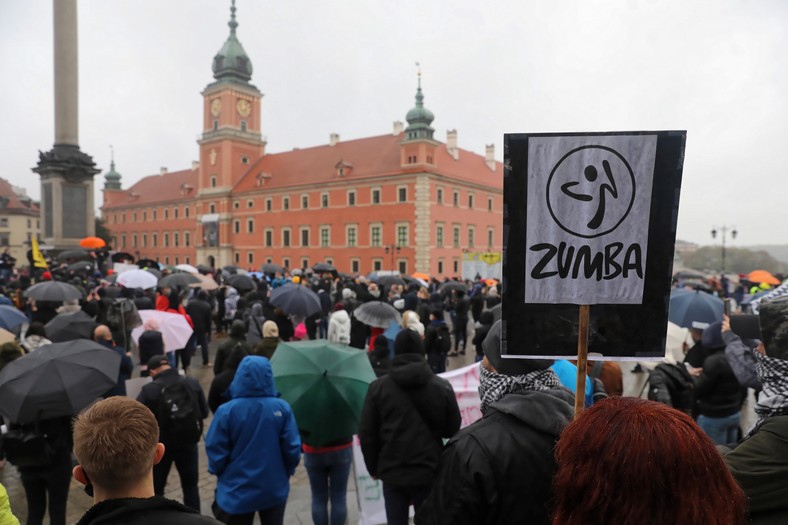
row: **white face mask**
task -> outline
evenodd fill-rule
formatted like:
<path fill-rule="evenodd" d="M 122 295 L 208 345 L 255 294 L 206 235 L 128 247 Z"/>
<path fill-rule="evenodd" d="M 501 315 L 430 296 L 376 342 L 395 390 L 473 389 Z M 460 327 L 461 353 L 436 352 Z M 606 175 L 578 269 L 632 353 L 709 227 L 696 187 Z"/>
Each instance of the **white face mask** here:
<path fill-rule="evenodd" d="M 374 290 L 370 290 L 370 294 L 374 297 L 378 298 L 380 295 L 380 290 L 376 290 L 378 289 Z"/>

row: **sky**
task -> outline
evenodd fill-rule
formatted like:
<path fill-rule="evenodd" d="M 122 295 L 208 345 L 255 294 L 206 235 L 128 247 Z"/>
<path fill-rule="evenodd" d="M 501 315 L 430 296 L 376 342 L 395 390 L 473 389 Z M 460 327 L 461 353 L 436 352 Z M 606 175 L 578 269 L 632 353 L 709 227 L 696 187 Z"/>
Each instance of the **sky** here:
<path fill-rule="evenodd" d="M 688 130 L 677 238 L 712 245 L 711 228 L 735 227 L 740 235 L 729 246 L 788 243 L 784 191 L 788 162 L 779 155 L 788 148 L 788 4 L 783 0 L 369 0 L 306 1 L 237 0 L 238 36 L 254 66 L 252 82 L 263 92 L 262 124 L 268 153 L 325 144 L 333 132 L 344 140 L 391 133 L 393 121 L 402 120 L 414 103 L 417 61 L 421 64 L 425 106 L 435 113 L 436 138 L 445 143 L 447 130 L 457 129 L 459 147 L 484 155 L 485 144 L 494 144 L 497 159 L 502 161 L 503 133 L 666 130 Z M 105 173 L 109 166 L 111 144 L 124 188 L 166 166 L 171 171 L 189 168 L 198 157 L 197 139 L 202 129 L 202 89 L 212 81 L 211 60 L 227 38 L 230 0 L 79 0 L 80 145 Z M 2 166 L 0 175 L 39 199 L 40 180 L 30 169 L 36 164 L 39 150 L 50 150 L 54 139 L 52 0 L 0 0 L 0 78 Z M 99 206 L 103 176 L 96 176 L 96 202 Z"/>

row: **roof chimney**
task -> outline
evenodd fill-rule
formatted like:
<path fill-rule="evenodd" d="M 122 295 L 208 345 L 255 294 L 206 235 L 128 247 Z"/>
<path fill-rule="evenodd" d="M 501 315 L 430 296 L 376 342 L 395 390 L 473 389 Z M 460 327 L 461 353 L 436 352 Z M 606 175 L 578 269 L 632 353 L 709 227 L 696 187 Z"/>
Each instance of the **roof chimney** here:
<path fill-rule="evenodd" d="M 168 173 L 168 168 L 166 167 L 161 167 L 160 170 L 160 175 L 164 175 Z"/>
<path fill-rule="evenodd" d="M 332 133 L 330 134 L 330 138 L 329 145 L 331 146 L 335 146 L 340 140 L 340 135 L 337 133 Z"/>
<path fill-rule="evenodd" d="M 393 134 L 394 136 L 398 136 L 403 133 L 404 129 L 404 125 L 402 121 L 395 121 L 393 124 Z"/>
<path fill-rule="evenodd" d="M 447 151 L 452 157 L 455 161 L 459 159 L 459 152 L 457 144 L 457 133 L 456 129 L 447 131 L 447 138 L 446 145 Z"/>
<path fill-rule="evenodd" d="M 494 171 L 496 168 L 496 162 L 494 156 L 494 150 L 495 152 L 494 144 L 486 144 L 486 150 L 485 161 L 489 169 Z"/>
<path fill-rule="evenodd" d="M 192 161 L 192 170 L 196 170 L 199 169 L 200 163 L 199 161 L 195 160 L 196 161 Z"/>

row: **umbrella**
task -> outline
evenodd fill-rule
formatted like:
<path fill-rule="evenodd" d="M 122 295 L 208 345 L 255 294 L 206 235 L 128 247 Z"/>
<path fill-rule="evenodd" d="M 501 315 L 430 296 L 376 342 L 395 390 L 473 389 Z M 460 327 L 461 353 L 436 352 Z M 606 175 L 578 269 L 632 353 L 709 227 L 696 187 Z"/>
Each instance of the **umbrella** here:
<path fill-rule="evenodd" d="M 76 261 L 83 260 L 87 260 L 92 259 L 90 255 L 86 250 L 82 249 L 73 249 L 71 250 L 66 250 L 57 255 L 57 259 L 61 261 L 73 260 Z"/>
<path fill-rule="evenodd" d="M 753 283 L 763 284 L 764 283 L 775 286 L 781 284 L 781 281 L 769 272 L 765 270 L 756 270 L 749 273 L 744 279 Z"/>
<path fill-rule="evenodd" d="M 28 318 L 23 313 L 13 306 L 5 305 L 0 305 L 0 328 L 8 330 L 11 330 L 24 323 L 28 322 Z"/>
<path fill-rule="evenodd" d="M 74 415 L 116 385 L 121 361 L 120 355 L 95 342 L 86 339 L 42 346 L 37 350 L 6 365 L 0 373 L 0 414 L 17 423 L 23 424 L 50 418 Z"/>
<path fill-rule="evenodd" d="M 95 271 L 95 265 L 91 262 L 84 261 L 80 262 L 74 263 L 67 267 L 68 271 L 75 273 L 82 273 L 86 274 Z"/>
<path fill-rule="evenodd" d="M 394 344 L 397 336 L 402 329 L 401 325 L 395 321 L 391 321 L 391 322 L 383 334 L 389 342 L 388 349 L 389 347 L 389 357 L 393 359 L 394 355 Z"/>
<path fill-rule="evenodd" d="M 117 252 L 112 254 L 111 258 L 112 262 L 120 262 L 129 261 L 134 262 L 135 258 L 132 254 L 125 252 Z"/>
<path fill-rule="evenodd" d="M 16 336 L 12 333 L 7 330 L 0 328 L 0 345 L 1 345 L 8 342 L 16 342 Z"/>
<path fill-rule="evenodd" d="M 143 269 L 145 270 L 144 271 L 148 272 L 153 275 L 157 278 L 157 280 L 162 278 L 162 273 L 159 269 L 147 267 Z"/>
<path fill-rule="evenodd" d="M 393 285 L 405 285 L 405 280 L 398 274 L 391 274 L 387 275 L 375 275 L 369 280 L 371 280 L 383 286 L 389 287 Z"/>
<path fill-rule="evenodd" d="M 336 268 L 332 265 L 328 263 L 324 262 L 320 262 L 316 264 L 311 268 L 316 272 L 336 272 Z"/>
<path fill-rule="evenodd" d="M 46 337 L 55 343 L 71 341 L 77 339 L 92 339 L 93 331 L 97 325 L 96 321 L 88 315 L 82 309 L 72 313 L 65 313 L 57 315 L 45 325 Z"/>
<path fill-rule="evenodd" d="M 196 267 L 197 271 L 202 274 L 208 274 L 212 272 L 213 270 L 212 268 L 202 264 L 198 264 Z"/>
<path fill-rule="evenodd" d="M 181 288 L 189 287 L 189 285 L 199 283 L 200 279 L 196 275 L 185 273 L 175 273 L 162 278 L 158 282 L 158 287 Z"/>
<path fill-rule="evenodd" d="M 401 323 L 401 315 L 391 304 L 381 301 L 370 301 L 362 304 L 353 310 L 353 316 L 364 324 L 374 327 L 383 328 L 388 328 L 391 322 Z"/>
<path fill-rule="evenodd" d="M 159 263 L 157 261 L 150 259 L 139 259 L 136 264 L 141 268 L 145 269 L 146 268 L 152 268 L 158 270 L 160 269 Z"/>
<path fill-rule="evenodd" d="M 201 273 L 197 270 L 199 269 L 189 264 L 179 264 L 175 266 L 175 269 L 181 271 L 193 274 Z"/>
<path fill-rule="evenodd" d="M 423 281 L 429 281 L 431 277 L 427 274 L 422 272 L 417 272 L 410 275 L 415 279 L 419 279 Z"/>
<path fill-rule="evenodd" d="M 502 317 L 502 303 L 499 303 L 490 309 L 490 310 L 493 314 L 493 316 L 494 322 L 500 320 Z"/>
<path fill-rule="evenodd" d="M 152 319 L 157 322 L 164 342 L 166 352 L 172 352 L 176 350 L 185 348 L 193 332 L 184 315 L 174 313 L 156 310 L 139 310 L 139 314 L 143 324 L 133 329 L 131 333 L 133 339 L 137 344 L 141 334 L 145 331 L 144 325 L 146 321 Z"/>
<path fill-rule="evenodd" d="M 279 308 L 289 314 L 307 317 L 322 310 L 320 300 L 317 294 L 304 286 L 289 283 L 272 290 L 270 297 L 270 304 Z"/>
<path fill-rule="evenodd" d="M 227 265 L 222 268 L 223 271 L 232 275 L 238 273 L 239 267 L 232 265 Z"/>
<path fill-rule="evenodd" d="M 344 346 L 319 340 L 280 344 L 271 361 L 276 385 L 283 398 L 291 405 L 300 433 L 310 445 L 320 447 L 357 433 L 361 412 L 369 385 L 374 380 L 375 376 L 366 353 Z"/>
<path fill-rule="evenodd" d="M 216 290 L 219 286 L 215 279 L 209 275 L 193 274 L 199 279 L 199 283 L 195 283 L 188 286 L 195 288 L 200 288 L 207 291 Z"/>
<path fill-rule="evenodd" d="M 70 284 L 58 281 L 46 281 L 33 285 L 24 292 L 24 296 L 40 301 L 45 301 L 62 302 L 76 299 L 78 300 L 83 298 L 83 294 L 81 290 Z"/>
<path fill-rule="evenodd" d="M 96 237 L 87 237 L 80 240 L 79 245 L 84 248 L 92 249 L 96 249 L 105 247 L 106 243 L 103 239 Z"/>
<path fill-rule="evenodd" d="M 723 310 L 723 301 L 717 297 L 704 292 L 690 290 L 674 289 L 670 293 L 669 313 L 668 317 L 669 321 L 681 327 L 702 329 L 715 322 L 722 320 Z"/>
<path fill-rule="evenodd" d="M 227 279 L 227 283 L 237 289 L 241 293 L 249 291 L 256 289 L 256 285 L 252 279 L 247 275 L 235 274 L 237 275 L 232 275 Z"/>
<path fill-rule="evenodd" d="M 118 275 L 116 282 L 121 285 L 128 288 L 136 288 L 147 289 L 156 287 L 158 279 L 154 274 L 145 270 L 138 269 L 134 270 L 129 270 Z"/>
<path fill-rule="evenodd" d="M 284 267 L 271 263 L 266 263 L 262 265 L 261 270 L 264 273 L 271 274 L 278 273 L 282 273 L 285 271 Z"/>
<path fill-rule="evenodd" d="M 444 294 L 448 294 L 456 290 L 461 290 L 467 293 L 468 292 L 468 288 L 465 283 L 457 281 L 448 281 L 442 284 L 441 284 L 438 291 Z"/>
<path fill-rule="evenodd" d="M 705 280 L 706 276 L 696 272 L 688 271 L 680 271 L 673 275 L 673 279 L 677 281 L 680 280 L 690 279 L 699 280 Z"/>

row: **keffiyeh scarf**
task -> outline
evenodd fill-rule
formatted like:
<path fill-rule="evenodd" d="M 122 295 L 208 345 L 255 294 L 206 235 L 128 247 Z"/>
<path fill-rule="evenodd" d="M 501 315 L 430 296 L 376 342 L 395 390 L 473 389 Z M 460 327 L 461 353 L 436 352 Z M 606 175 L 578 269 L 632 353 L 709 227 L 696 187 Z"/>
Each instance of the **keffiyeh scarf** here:
<path fill-rule="evenodd" d="M 788 361 L 769 357 L 753 350 L 756 360 L 756 373 L 763 386 L 754 410 L 760 416 L 756 428 L 769 417 L 788 414 Z"/>
<path fill-rule="evenodd" d="M 481 410 L 484 415 L 489 406 L 508 394 L 526 391 L 540 391 L 556 387 L 560 384 L 556 374 L 550 369 L 532 371 L 527 374 L 512 376 L 489 371 L 480 362 L 480 377 L 479 394 L 481 401 Z"/>

